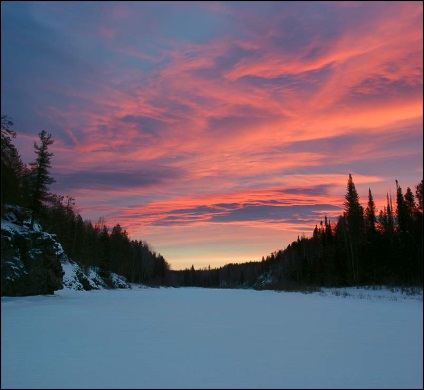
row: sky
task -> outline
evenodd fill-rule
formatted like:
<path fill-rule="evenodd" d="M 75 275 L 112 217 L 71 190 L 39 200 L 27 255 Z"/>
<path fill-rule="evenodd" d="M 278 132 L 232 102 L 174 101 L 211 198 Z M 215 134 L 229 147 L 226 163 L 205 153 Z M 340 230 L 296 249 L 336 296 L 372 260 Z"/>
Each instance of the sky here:
<path fill-rule="evenodd" d="M 347 289 L 327 289 L 311 294 L 238 289 L 171 288 L 134 288 L 123 290 L 77 291 L 64 288 L 49 296 L 1 297 L 1 387 L 9 389 L 111 389 L 271 389 L 423 389 L 423 314 L 422 291 L 413 296 L 387 290 Z"/>
<path fill-rule="evenodd" d="M 370 187 L 379 212 L 384 206 L 387 193 L 395 194 L 396 178 L 405 193 L 407 186 L 414 191 L 423 176 L 423 3 L 414 1 L 374 2 L 124 2 L 21 2 L 5 1 L 1 3 L 1 112 L 12 117 L 17 135 L 14 141 L 25 163 L 35 160 L 33 145 L 42 129 L 52 134 L 52 175 L 56 180 L 51 191 L 76 198 L 77 212 L 94 223 L 102 216 L 109 227 L 119 223 L 133 239 L 147 241 L 153 249 L 162 254 L 173 269 L 215 267 L 232 262 L 256 261 L 276 250 L 282 249 L 303 234 L 309 236 L 325 215 L 334 223 L 342 212 L 349 172 L 365 208 Z"/>

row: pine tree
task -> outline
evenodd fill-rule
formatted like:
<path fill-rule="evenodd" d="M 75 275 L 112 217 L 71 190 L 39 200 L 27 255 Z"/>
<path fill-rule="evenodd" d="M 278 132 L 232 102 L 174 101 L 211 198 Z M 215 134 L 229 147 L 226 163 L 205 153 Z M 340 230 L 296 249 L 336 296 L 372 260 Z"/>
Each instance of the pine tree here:
<path fill-rule="evenodd" d="M 19 152 L 13 144 L 12 139 L 16 137 L 16 132 L 15 132 L 9 128 L 13 125 L 12 119 L 5 115 L 1 115 L 1 120 L 1 212 L 3 216 L 5 204 L 10 203 L 21 205 L 25 204 L 23 195 L 25 192 L 27 169 L 25 165 L 22 161 Z"/>
<path fill-rule="evenodd" d="M 110 237 L 107 226 L 103 225 L 100 228 L 101 230 L 99 234 L 99 258 L 98 263 L 100 268 L 107 274 L 111 267 L 111 252 Z"/>
<path fill-rule="evenodd" d="M 397 192 L 396 197 L 397 210 L 397 215 L 398 231 L 403 233 L 408 231 L 410 227 L 411 223 L 408 213 L 408 207 L 402 192 L 402 188 L 399 185 L 398 181 L 395 180 Z M 408 200 L 411 201 L 411 199 Z M 413 203 L 413 198 L 412 201 Z"/>
<path fill-rule="evenodd" d="M 359 202 L 359 197 L 352 178 L 350 173 L 347 186 L 347 191 L 344 204 L 345 208 L 346 222 L 351 259 L 352 273 L 354 283 L 357 283 L 359 279 L 359 268 L 358 264 L 359 252 L 359 247 L 362 240 L 364 229 L 363 208 Z"/>
<path fill-rule="evenodd" d="M 405 192 L 404 198 L 404 202 L 408 219 L 411 220 L 413 219 L 417 210 L 417 209 L 414 196 L 410 187 L 407 187 L 406 194 Z"/>
<path fill-rule="evenodd" d="M 32 168 L 30 173 L 31 181 L 30 206 L 32 212 L 31 215 L 31 225 L 33 228 L 35 217 L 39 216 L 43 208 L 44 204 L 49 198 L 49 185 L 55 182 L 55 179 L 50 176 L 49 170 L 51 167 L 50 159 L 54 154 L 48 151 L 49 146 L 55 142 L 50 138 L 53 137 L 44 130 L 39 133 L 41 144 L 39 145 L 34 141 L 34 147 L 37 157 L 35 161 L 30 164 L 31 168 Z"/>
<path fill-rule="evenodd" d="M 391 193 L 389 197 L 389 195 L 387 195 L 387 208 L 388 226 L 388 232 L 391 234 L 395 233 L 394 232 L 394 220 L 393 207 Z"/>
<path fill-rule="evenodd" d="M 368 202 L 367 207 L 365 210 L 365 229 L 367 234 L 372 235 L 376 232 L 375 226 L 376 220 L 375 209 L 375 205 L 371 191 L 370 187 L 369 189 Z"/>
<path fill-rule="evenodd" d="M 362 231 L 363 225 L 363 208 L 359 202 L 359 197 L 352 178 L 350 173 L 349 176 L 347 188 L 347 192 L 345 196 L 345 200 L 344 205 L 348 224 L 350 225 L 349 228 L 352 233 L 358 234 Z"/>
<path fill-rule="evenodd" d="M 390 235 L 394 233 L 394 226 L 393 209 L 391 199 L 391 195 L 390 198 L 388 193 L 386 193 L 386 206 L 381 210 L 380 211 L 378 219 L 379 226 L 379 230 L 381 233 Z"/>
<path fill-rule="evenodd" d="M 333 234 L 331 226 L 331 223 L 329 219 L 328 221 L 326 215 L 325 218 L 325 239 L 327 243 L 331 242 L 333 238 Z"/>
<path fill-rule="evenodd" d="M 416 187 L 416 197 L 418 204 L 417 206 L 419 211 L 423 212 L 423 180 L 421 180 L 421 181 Z"/>
<path fill-rule="evenodd" d="M 126 230 L 121 227 L 119 223 L 113 227 L 110 236 L 111 265 L 110 266 L 112 271 L 125 276 L 128 272 L 126 270 L 131 266 L 129 261 L 131 256 L 129 242 L 128 234 Z"/>

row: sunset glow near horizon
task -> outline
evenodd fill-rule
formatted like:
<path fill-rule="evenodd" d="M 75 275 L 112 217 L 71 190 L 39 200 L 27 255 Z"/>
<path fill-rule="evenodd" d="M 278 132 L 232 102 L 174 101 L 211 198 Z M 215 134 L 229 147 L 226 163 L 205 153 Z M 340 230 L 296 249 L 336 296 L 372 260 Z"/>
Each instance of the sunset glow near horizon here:
<path fill-rule="evenodd" d="M 371 187 L 378 213 L 385 205 L 387 192 L 395 196 L 395 178 L 405 192 L 408 186 L 414 191 L 423 176 L 423 2 L 91 2 L 1 2 L 1 112 L 12 117 L 17 137 L 13 140 L 26 164 L 35 159 L 33 145 L 42 129 L 52 134 L 52 174 L 56 180 L 51 191 L 76 198 L 77 212 L 94 223 L 102 216 L 110 228 L 119 222 L 132 239 L 147 241 L 174 269 L 216 267 L 233 262 L 256 261 L 278 249 L 282 249 L 304 233 L 308 238 L 325 215 L 334 223 L 342 212 L 348 177 L 350 172 L 364 208 Z"/>

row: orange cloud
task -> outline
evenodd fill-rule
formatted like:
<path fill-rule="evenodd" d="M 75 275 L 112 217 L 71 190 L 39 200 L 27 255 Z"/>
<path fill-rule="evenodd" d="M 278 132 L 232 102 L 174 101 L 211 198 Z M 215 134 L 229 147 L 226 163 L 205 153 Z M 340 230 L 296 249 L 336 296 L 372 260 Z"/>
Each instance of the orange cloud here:
<path fill-rule="evenodd" d="M 124 225 L 134 237 L 145 237 L 163 247 L 182 252 L 188 245 L 220 239 L 229 252 L 233 250 L 224 242 L 233 229 L 239 244 L 249 235 L 281 248 L 283 240 L 309 229 L 326 213 L 335 219 L 342 205 L 348 173 L 352 173 L 365 205 L 368 186 L 372 189 L 378 204 L 383 207 L 386 193 L 394 179 L 405 180 L 404 188 L 415 185 L 414 180 L 422 174 L 422 5 L 414 2 L 349 2 L 250 4 L 206 3 L 195 5 L 196 11 L 208 9 L 207 17 L 217 18 L 210 28 L 190 39 L 192 32 L 173 17 L 163 22 L 154 5 L 126 4 L 102 8 L 102 17 L 83 29 L 87 42 L 76 41 L 72 49 L 83 48 L 79 54 L 84 72 L 73 78 L 72 68 L 62 81 L 41 83 L 41 96 L 52 94 L 48 104 L 40 104 L 34 109 L 39 118 L 56 127 L 59 135 L 55 142 L 54 170 L 63 180 L 65 192 L 72 190 L 85 217 L 105 215 L 108 223 Z M 99 55 L 89 61 L 91 50 Z M 203 258 L 212 259 L 212 254 L 206 253 Z M 180 31 L 185 32 L 182 37 L 174 37 Z"/>

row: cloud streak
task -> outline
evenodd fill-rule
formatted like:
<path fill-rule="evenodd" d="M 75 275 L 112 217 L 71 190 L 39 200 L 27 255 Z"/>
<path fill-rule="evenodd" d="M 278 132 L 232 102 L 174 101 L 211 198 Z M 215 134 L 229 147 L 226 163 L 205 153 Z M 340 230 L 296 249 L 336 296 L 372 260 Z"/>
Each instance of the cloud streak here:
<path fill-rule="evenodd" d="M 240 249 L 240 259 L 263 255 L 282 247 L 315 225 L 326 213 L 336 218 L 342 206 L 348 173 L 352 173 L 364 204 L 370 186 L 379 208 L 383 206 L 386 193 L 398 178 L 403 188 L 415 186 L 422 177 L 422 45 L 423 39 L 422 4 L 415 2 L 196 2 L 192 3 L 130 2 L 81 3 L 13 2 L 2 4 L 2 111 L 13 117 L 18 135 L 17 145 L 25 161 L 33 160 L 30 147 L 37 133 L 45 128 L 55 138 L 53 166 L 57 192 L 74 195 L 84 217 L 94 219 L 104 214 L 108 222 L 123 224 L 134 238 L 148 238 L 160 248 L 168 248 L 167 259 L 176 268 L 212 258 L 208 244 L 202 253 L 202 244 L 217 234 L 217 226 L 234 227 L 234 246 L 225 238 L 215 246 L 217 258 L 231 257 Z M 251 253 L 243 253 L 243 245 L 256 237 L 260 241 Z M 184 249 L 189 253 L 188 241 L 202 258 L 184 257 Z M 186 240 L 185 233 L 197 238 Z"/>

